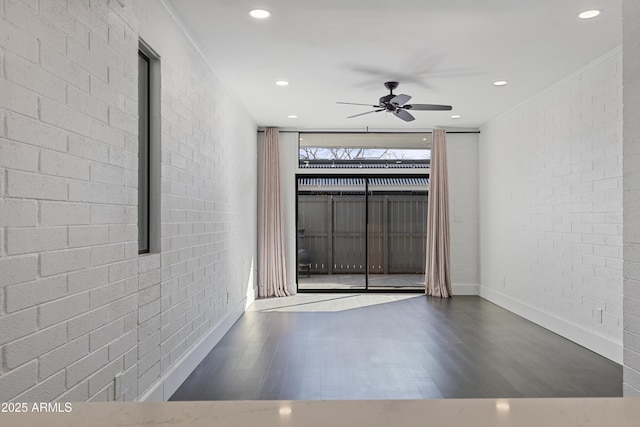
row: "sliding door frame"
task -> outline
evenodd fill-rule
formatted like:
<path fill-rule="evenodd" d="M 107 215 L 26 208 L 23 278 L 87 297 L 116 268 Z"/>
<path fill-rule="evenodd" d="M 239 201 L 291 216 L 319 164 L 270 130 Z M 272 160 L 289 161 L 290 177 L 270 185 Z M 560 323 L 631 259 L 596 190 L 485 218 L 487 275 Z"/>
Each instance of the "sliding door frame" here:
<path fill-rule="evenodd" d="M 369 250 L 369 181 L 374 178 L 429 178 L 429 173 L 361 173 L 312 173 L 308 172 L 303 174 L 295 174 L 295 236 L 299 228 L 299 178 L 305 178 L 350 179 L 365 178 L 365 289 L 300 289 L 299 282 L 300 271 L 297 258 L 298 250 L 298 238 L 296 237 L 295 253 L 296 287 L 298 293 L 408 293 L 419 294 L 424 293 L 424 289 L 414 289 L 388 288 L 378 289 L 369 287 L 369 263 L 370 259 Z M 329 236 L 330 240 L 334 236 Z M 332 217 L 328 220 L 332 221 Z"/>

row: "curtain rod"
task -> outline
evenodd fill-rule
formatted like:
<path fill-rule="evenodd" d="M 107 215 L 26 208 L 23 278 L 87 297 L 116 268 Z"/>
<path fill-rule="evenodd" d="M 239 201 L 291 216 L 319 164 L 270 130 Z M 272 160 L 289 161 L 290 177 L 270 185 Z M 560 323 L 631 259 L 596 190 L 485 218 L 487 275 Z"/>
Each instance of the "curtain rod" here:
<path fill-rule="evenodd" d="M 281 130 L 280 133 L 296 133 L 315 134 L 313 133 L 322 134 L 384 134 L 432 134 L 432 131 L 426 131 L 404 132 L 395 132 L 385 131 L 381 132 L 371 131 L 301 131 Z M 475 131 L 447 131 L 446 134 L 481 134 L 480 129 Z M 265 132 L 265 129 L 258 129 L 258 132 Z"/>

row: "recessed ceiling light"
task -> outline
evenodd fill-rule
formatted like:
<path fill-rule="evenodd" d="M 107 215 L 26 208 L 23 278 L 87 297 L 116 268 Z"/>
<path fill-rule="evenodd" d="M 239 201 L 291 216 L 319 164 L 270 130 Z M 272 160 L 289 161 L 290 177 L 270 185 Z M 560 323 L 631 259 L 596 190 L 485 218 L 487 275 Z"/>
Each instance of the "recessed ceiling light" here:
<path fill-rule="evenodd" d="M 287 117 L 290 119 L 295 119 L 299 117 L 296 115 L 288 115 Z"/>
<path fill-rule="evenodd" d="M 590 19 L 595 17 L 601 14 L 601 11 L 599 10 L 593 9 L 595 10 L 589 10 L 581 12 L 578 16 L 581 19 Z"/>
<path fill-rule="evenodd" d="M 262 9 L 254 9 L 249 11 L 250 16 L 257 19 L 263 19 L 268 18 L 271 14 L 268 10 Z"/>
<path fill-rule="evenodd" d="M 426 137 L 421 139 L 424 141 L 428 140 L 427 139 Z"/>
<path fill-rule="evenodd" d="M 508 82 L 504 80 L 494 81 L 493 84 L 495 86 L 504 86 L 508 84 Z"/>
<path fill-rule="evenodd" d="M 284 80 L 279 80 L 275 82 L 276 85 L 281 86 L 285 86 L 289 85 L 289 82 Z"/>
<path fill-rule="evenodd" d="M 461 115 L 453 115 L 452 114 L 451 119 L 460 119 L 461 117 Z"/>

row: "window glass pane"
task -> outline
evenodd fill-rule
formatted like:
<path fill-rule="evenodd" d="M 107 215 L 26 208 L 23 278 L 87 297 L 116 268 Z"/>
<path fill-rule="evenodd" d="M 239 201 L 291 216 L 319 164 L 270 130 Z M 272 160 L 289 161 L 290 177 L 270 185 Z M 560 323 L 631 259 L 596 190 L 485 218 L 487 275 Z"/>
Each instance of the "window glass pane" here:
<path fill-rule="evenodd" d="M 368 148 L 364 147 L 352 148 L 340 148 L 310 147 L 300 147 L 300 151 L 299 155 L 301 160 L 356 160 L 360 161 L 375 160 L 425 160 L 430 158 L 431 153 L 429 149 L 408 149 L 386 148 Z"/>
<path fill-rule="evenodd" d="M 369 168 L 384 167 L 402 168 L 411 167 L 428 167 L 431 154 L 430 146 L 431 142 L 431 134 L 425 133 L 301 133 L 299 137 L 299 165 L 304 168 L 337 167 L 347 168 L 354 167 L 365 167 Z"/>
<path fill-rule="evenodd" d="M 139 159 L 138 204 L 139 253 L 145 253 L 149 252 L 149 199 L 150 195 L 149 188 L 149 94 L 149 59 L 139 51 L 139 95 Z"/>

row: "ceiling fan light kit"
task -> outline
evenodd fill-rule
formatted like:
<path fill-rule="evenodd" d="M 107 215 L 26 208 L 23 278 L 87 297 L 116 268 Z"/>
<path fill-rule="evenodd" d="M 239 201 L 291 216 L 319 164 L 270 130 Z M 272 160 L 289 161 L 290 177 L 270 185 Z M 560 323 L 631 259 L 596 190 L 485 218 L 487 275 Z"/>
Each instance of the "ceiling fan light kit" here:
<path fill-rule="evenodd" d="M 411 96 L 404 94 L 397 95 L 392 92 L 398 87 L 399 83 L 394 81 L 384 82 L 384 85 L 391 93 L 380 98 L 378 105 L 363 104 L 344 102 L 336 102 L 340 104 L 372 106 L 373 110 L 347 117 L 352 118 L 372 113 L 384 111 L 391 113 L 402 120 L 408 122 L 416 119 L 408 110 L 421 111 L 448 111 L 452 110 L 452 106 L 448 105 L 428 104 L 406 104 L 411 98 Z"/>

